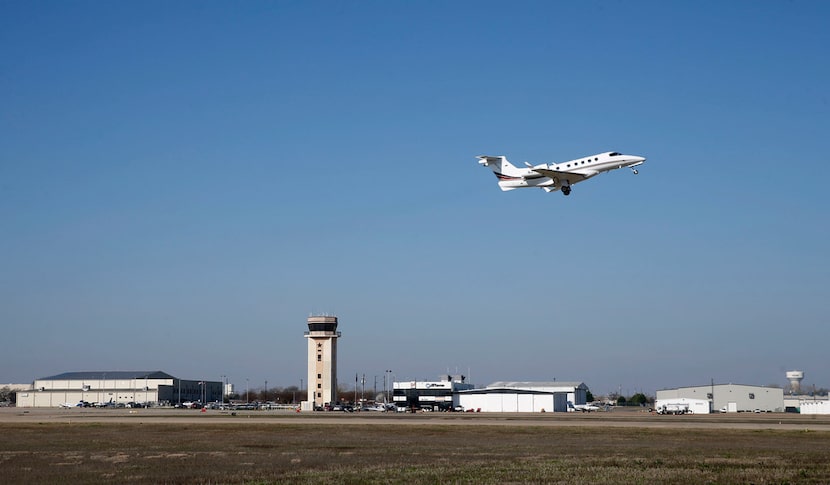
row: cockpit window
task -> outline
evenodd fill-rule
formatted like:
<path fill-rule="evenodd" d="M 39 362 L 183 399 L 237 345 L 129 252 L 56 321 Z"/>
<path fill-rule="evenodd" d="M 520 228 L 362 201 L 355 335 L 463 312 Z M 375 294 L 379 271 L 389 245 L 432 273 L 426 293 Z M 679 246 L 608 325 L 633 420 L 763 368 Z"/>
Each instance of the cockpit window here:
<path fill-rule="evenodd" d="M 613 152 L 608 155 L 610 156 L 620 156 L 621 154 L 617 152 Z"/>

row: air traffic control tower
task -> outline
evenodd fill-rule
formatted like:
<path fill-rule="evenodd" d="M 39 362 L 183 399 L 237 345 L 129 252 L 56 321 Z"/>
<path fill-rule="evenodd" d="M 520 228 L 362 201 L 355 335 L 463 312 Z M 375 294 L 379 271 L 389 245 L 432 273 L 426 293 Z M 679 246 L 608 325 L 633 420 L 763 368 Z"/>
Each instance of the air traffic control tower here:
<path fill-rule="evenodd" d="M 337 402 L 337 339 L 342 335 L 337 330 L 338 320 L 337 316 L 311 316 L 307 319 L 308 331 L 303 334 L 308 341 L 308 391 L 307 402 L 303 402 L 303 410 L 310 410 L 315 407 Z"/>

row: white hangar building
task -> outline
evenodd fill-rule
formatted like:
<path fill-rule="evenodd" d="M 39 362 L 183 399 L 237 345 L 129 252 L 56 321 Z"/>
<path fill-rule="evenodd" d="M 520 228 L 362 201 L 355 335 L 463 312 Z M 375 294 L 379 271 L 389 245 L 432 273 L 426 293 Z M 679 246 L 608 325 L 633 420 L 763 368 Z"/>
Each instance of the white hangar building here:
<path fill-rule="evenodd" d="M 583 382 L 554 382 L 495 382 L 482 389 L 475 389 L 456 392 L 458 404 L 466 410 L 474 410 L 484 412 L 568 412 L 568 402 L 575 404 L 585 404 L 588 388 Z"/>
<path fill-rule="evenodd" d="M 81 402 L 106 404 L 131 403 L 174 404 L 184 402 L 200 402 L 205 403 L 223 400 L 221 381 L 205 381 L 181 380 L 161 371 L 96 371 L 94 372 L 69 372 L 35 380 L 31 389 L 17 392 L 17 407 L 56 407 L 67 404 L 75 405 Z"/>
<path fill-rule="evenodd" d="M 680 398 L 700 399 L 712 401 L 712 410 L 716 412 L 722 410 L 729 412 L 750 412 L 757 410 L 768 412 L 784 412 L 784 400 L 783 389 L 771 387 L 734 384 L 718 384 L 660 390 L 656 391 L 656 400 L 670 400 Z"/>

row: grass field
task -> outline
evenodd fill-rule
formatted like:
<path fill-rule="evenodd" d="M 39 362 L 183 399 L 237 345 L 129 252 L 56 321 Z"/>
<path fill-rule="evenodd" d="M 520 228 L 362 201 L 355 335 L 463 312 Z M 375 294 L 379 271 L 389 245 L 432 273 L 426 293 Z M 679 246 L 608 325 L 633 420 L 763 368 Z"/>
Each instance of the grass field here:
<path fill-rule="evenodd" d="M 547 427 L 520 424 L 493 426 L 423 424 L 411 426 L 335 423 L 301 424 L 264 422 L 244 425 L 205 422 L 201 423 L 0 423 L 0 480 L 4 483 L 439 483 L 792 483 L 830 483 L 830 432 L 797 430 L 696 429 L 583 426 Z"/>

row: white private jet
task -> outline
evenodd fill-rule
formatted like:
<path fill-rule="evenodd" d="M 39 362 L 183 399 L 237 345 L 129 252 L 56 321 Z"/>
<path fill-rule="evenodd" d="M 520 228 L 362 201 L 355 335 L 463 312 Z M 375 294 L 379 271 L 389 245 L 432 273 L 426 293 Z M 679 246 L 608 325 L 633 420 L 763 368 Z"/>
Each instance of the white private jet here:
<path fill-rule="evenodd" d="M 639 156 L 622 154 L 617 152 L 606 152 L 560 163 L 532 165 L 525 163 L 528 168 L 519 168 L 511 164 L 505 156 L 478 156 L 479 163 L 492 169 L 498 179 L 498 184 L 502 191 L 514 190 L 518 188 L 535 187 L 541 188 L 547 192 L 561 190 L 564 195 L 569 195 L 571 191 L 571 185 L 581 182 L 601 173 L 625 167 L 631 168 L 634 174 L 638 173 L 635 167 L 643 164 L 646 159 Z"/>

